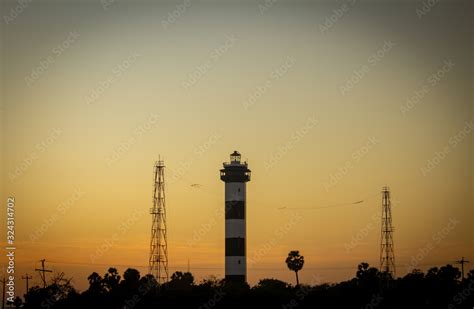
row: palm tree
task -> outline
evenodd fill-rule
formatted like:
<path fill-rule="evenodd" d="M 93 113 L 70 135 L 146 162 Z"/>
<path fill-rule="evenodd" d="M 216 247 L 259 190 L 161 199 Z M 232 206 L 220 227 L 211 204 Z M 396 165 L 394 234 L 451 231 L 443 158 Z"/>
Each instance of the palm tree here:
<path fill-rule="evenodd" d="M 296 285 L 299 286 L 299 282 L 298 273 L 303 267 L 304 263 L 304 256 L 300 256 L 299 251 L 295 250 L 297 251 L 290 251 L 286 260 L 287 267 L 291 270 L 295 272 L 296 276 Z"/>

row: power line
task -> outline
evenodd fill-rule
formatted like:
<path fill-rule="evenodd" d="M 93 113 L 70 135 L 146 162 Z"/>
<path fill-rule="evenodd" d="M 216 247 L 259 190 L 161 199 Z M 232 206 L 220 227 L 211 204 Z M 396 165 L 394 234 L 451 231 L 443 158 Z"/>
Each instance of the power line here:
<path fill-rule="evenodd" d="M 290 210 L 315 210 L 331 208 L 345 207 L 353 205 L 358 205 L 363 204 L 377 194 L 372 194 L 363 199 L 355 200 L 351 202 L 340 203 L 334 204 L 329 204 L 324 206 L 314 207 L 282 207 L 276 208 L 279 210 L 289 209 Z"/>
<path fill-rule="evenodd" d="M 88 266 L 119 267 L 128 268 L 132 267 L 137 268 L 146 268 L 149 266 L 147 265 L 117 264 L 113 264 L 97 263 L 92 264 L 84 262 L 80 262 L 52 261 L 48 260 L 49 264 L 68 265 L 73 265 Z M 357 269 L 357 266 L 326 266 L 322 267 L 305 267 L 304 270 L 336 270 Z M 192 266 L 193 270 L 222 270 L 222 266 Z M 276 267 L 255 267 L 249 266 L 250 269 L 259 270 L 287 270 L 286 266 Z M 446 262 L 438 262 L 436 263 L 431 263 L 417 264 L 417 266 L 422 267 L 437 267 L 442 265 L 446 265 Z M 413 266 L 409 263 L 405 264 L 398 264 L 397 262 L 396 267 L 401 268 L 409 266 Z M 176 270 L 180 270 L 184 266 L 178 266 L 174 267 L 169 267 L 169 269 Z"/>

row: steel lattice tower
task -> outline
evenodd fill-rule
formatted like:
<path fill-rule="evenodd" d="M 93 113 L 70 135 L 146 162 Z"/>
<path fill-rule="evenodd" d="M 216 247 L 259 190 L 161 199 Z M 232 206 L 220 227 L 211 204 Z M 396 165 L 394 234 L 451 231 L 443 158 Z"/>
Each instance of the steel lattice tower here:
<path fill-rule="evenodd" d="M 382 214 L 381 235 L 380 258 L 380 271 L 391 275 L 394 279 L 396 274 L 393 235 L 392 217 L 391 212 L 390 192 L 388 187 L 383 187 L 382 194 Z"/>
<path fill-rule="evenodd" d="M 164 161 L 160 160 L 155 163 L 154 172 L 153 208 L 149 209 L 152 216 L 151 238 L 150 245 L 149 268 L 149 273 L 155 277 L 159 284 L 167 282 L 169 278 L 168 269 L 167 231 L 166 222 L 165 192 L 164 175 Z"/>

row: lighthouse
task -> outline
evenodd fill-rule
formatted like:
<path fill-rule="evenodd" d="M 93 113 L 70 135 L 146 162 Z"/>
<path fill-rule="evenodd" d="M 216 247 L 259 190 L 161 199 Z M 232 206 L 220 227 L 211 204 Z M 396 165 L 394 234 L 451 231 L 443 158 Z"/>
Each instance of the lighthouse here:
<path fill-rule="evenodd" d="M 239 152 L 235 151 L 230 155 L 230 162 L 224 162 L 223 167 L 220 171 L 220 179 L 225 182 L 225 277 L 226 281 L 239 282 L 246 282 L 246 182 L 250 181 L 251 172 L 248 168 L 247 162 L 241 162 L 241 156 Z"/>

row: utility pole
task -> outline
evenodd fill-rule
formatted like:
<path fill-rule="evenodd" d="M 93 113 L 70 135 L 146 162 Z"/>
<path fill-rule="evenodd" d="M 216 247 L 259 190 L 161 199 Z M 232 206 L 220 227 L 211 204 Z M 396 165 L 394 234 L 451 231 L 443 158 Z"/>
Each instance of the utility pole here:
<path fill-rule="evenodd" d="M 6 281 L 5 276 L 1 281 L 3 286 L 2 301 L 2 309 L 5 309 L 5 295 Z"/>
<path fill-rule="evenodd" d="M 23 275 L 21 278 L 25 280 L 26 280 L 26 290 L 25 294 L 27 294 L 29 289 L 29 279 L 32 279 L 32 276 L 29 276 L 27 272 L 24 277 Z"/>
<path fill-rule="evenodd" d="M 462 259 L 455 262 L 456 264 L 460 264 L 461 265 L 462 273 L 462 281 L 464 281 L 464 264 L 466 263 L 470 263 L 470 261 L 465 260 L 463 256 Z"/>
<path fill-rule="evenodd" d="M 42 265 L 41 269 L 35 269 L 35 271 L 38 271 L 43 282 L 44 288 L 46 288 L 46 280 L 45 273 L 47 272 L 51 273 L 53 271 L 51 270 L 47 270 L 44 265 L 45 263 L 45 259 L 40 260 L 40 261 Z"/>

